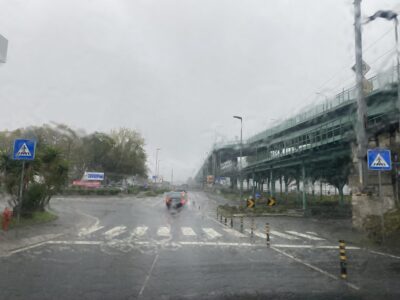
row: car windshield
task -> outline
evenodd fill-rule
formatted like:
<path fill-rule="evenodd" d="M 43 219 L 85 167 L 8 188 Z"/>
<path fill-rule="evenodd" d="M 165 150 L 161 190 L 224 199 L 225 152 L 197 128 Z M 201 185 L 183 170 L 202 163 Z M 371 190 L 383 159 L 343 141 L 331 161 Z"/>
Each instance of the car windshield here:
<path fill-rule="evenodd" d="M 400 0 L 0 0 L 0 300 L 141 299 L 177 300 L 258 299 L 400 299 Z"/>

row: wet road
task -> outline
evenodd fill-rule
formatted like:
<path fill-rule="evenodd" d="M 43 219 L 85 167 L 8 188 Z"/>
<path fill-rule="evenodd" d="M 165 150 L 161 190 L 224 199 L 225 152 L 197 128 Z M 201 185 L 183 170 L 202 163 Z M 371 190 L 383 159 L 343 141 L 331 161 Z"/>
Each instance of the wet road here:
<path fill-rule="evenodd" d="M 188 206 L 178 214 L 172 214 L 166 210 L 162 197 L 148 198 L 67 198 L 54 201 L 53 208 L 61 208 L 72 204 L 92 220 L 91 225 L 52 241 L 16 252 L 10 256 L 1 258 L 0 299 L 236 299 L 291 299 L 375 299 L 384 297 L 395 299 L 400 296 L 400 257 L 392 257 L 372 252 L 354 245 L 347 245 L 348 267 L 348 280 L 340 280 L 338 241 L 329 237 L 329 229 L 312 224 L 303 219 L 280 218 L 276 217 L 268 219 L 272 230 L 270 248 L 266 244 L 262 219 L 257 220 L 253 239 L 249 228 L 250 220 L 244 220 L 244 229 L 241 233 L 239 223 L 236 219 L 232 228 L 216 221 L 215 208 L 217 203 L 202 192 L 190 192 Z"/>

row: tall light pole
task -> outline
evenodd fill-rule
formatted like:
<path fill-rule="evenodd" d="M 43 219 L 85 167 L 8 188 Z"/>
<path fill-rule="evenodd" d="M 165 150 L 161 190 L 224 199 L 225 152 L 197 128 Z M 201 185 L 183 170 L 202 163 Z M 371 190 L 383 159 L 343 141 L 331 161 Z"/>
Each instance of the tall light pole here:
<path fill-rule="evenodd" d="M 240 154 L 239 167 L 239 171 L 240 189 L 240 205 L 243 206 L 243 201 L 242 197 L 243 189 L 242 172 L 242 146 L 243 148 L 242 139 L 242 128 L 243 120 L 241 116 L 233 116 L 233 118 L 238 119 L 239 119 L 241 124 L 240 133 Z"/>
<path fill-rule="evenodd" d="M 157 182 L 158 172 L 158 153 L 160 149 L 161 151 L 161 148 L 157 148 L 156 151 L 156 156 L 155 171 L 155 182 Z"/>
<path fill-rule="evenodd" d="M 354 14 L 355 20 L 354 24 L 355 34 L 355 62 L 356 84 L 357 120 L 355 128 L 356 132 L 359 176 L 359 188 L 360 192 L 364 190 L 367 185 L 367 166 L 365 157 L 367 153 L 367 143 L 368 145 L 366 130 L 367 122 L 366 105 L 363 90 L 363 72 L 362 49 L 361 17 L 361 0 L 354 0 Z"/>

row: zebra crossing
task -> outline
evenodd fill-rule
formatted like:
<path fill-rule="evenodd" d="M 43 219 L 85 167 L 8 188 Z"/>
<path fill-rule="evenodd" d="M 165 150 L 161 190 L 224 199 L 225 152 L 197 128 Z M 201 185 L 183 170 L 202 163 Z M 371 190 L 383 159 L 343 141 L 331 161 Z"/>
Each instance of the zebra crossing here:
<path fill-rule="evenodd" d="M 83 238 L 92 237 L 99 237 L 107 241 L 125 238 L 127 236 L 134 239 L 142 239 L 155 238 L 164 239 L 179 238 L 188 239 L 192 238 L 210 240 L 221 240 L 225 238 L 243 239 L 251 237 L 251 236 L 263 239 L 266 239 L 266 233 L 254 229 L 253 234 L 250 229 L 246 229 L 242 232 L 226 226 L 218 228 L 206 227 L 201 227 L 195 228 L 188 226 L 174 226 L 172 229 L 170 225 L 160 226 L 147 226 L 143 224 L 130 228 L 124 225 L 119 225 L 107 228 L 106 226 L 97 226 L 96 228 L 88 229 L 83 229 L 78 235 Z M 270 240 L 301 242 L 301 241 L 316 242 L 326 241 L 326 239 L 313 232 L 300 232 L 292 230 L 276 231 L 278 230 L 270 230 Z"/>

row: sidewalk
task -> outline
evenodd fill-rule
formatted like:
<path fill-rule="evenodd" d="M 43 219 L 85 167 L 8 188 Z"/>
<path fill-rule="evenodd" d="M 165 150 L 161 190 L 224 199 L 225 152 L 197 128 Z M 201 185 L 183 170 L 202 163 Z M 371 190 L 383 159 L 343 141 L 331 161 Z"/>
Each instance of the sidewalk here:
<path fill-rule="evenodd" d="M 46 223 L 23 227 L 6 231 L 0 230 L 0 257 L 9 255 L 10 251 L 14 251 L 18 249 L 24 248 L 38 244 L 72 233 L 77 232 L 78 229 L 91 224 L 93 220 L 76 211 L 73 206 L 65 206 L 55 203 L 57 204 L 52 204 L 50 211 L 59 216 L 56 220 Z"/>

